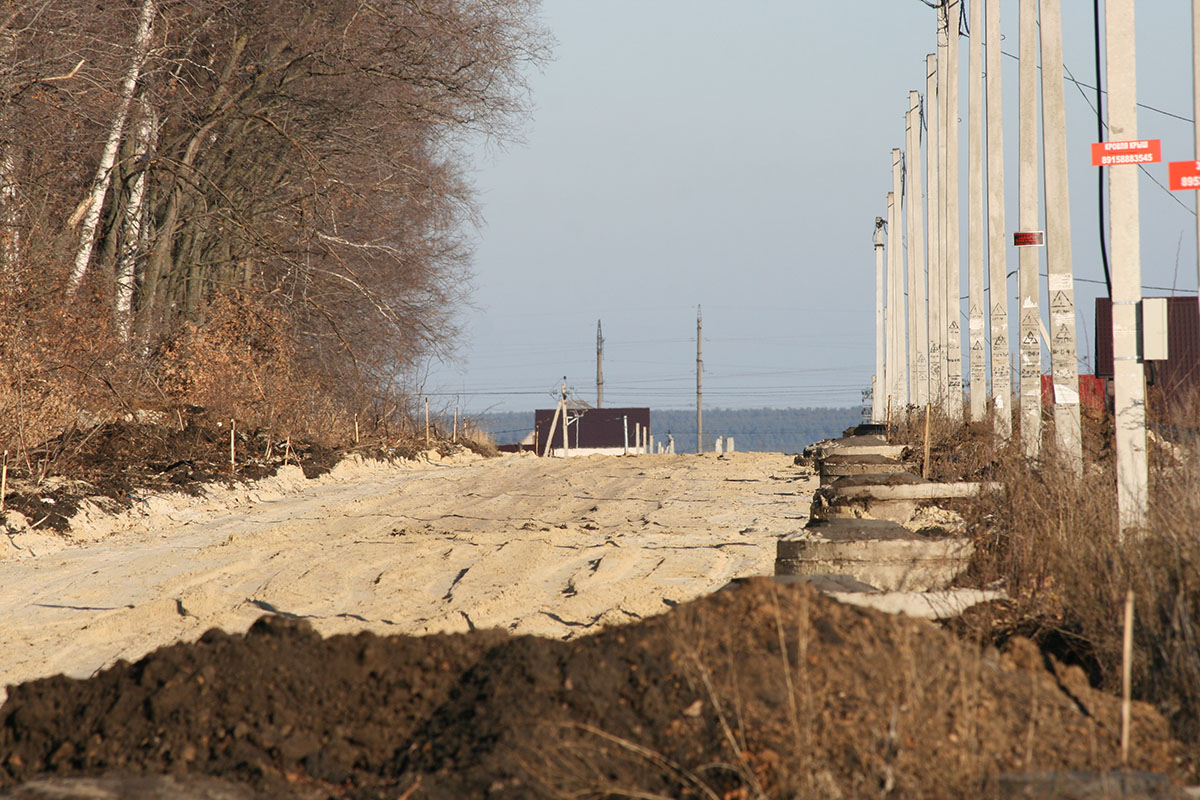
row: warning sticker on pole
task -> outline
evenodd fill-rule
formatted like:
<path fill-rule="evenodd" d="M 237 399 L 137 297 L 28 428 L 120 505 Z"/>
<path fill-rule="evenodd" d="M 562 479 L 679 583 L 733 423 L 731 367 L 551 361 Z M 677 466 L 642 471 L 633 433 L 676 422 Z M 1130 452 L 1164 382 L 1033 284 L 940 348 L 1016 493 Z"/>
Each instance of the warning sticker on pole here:
<path fill-rule="evenodd" d="M 1200 161 L 1181 161 L 1168 163 L 1170 189 L 1176 191 L 1195 190 L 1200 189 Z"/>
<path fill-rule="evenodd" d="M 1101 142 L 1092 144 L 1092 160 L 1093 166 L 1106 166 L 1136 164 L 1156 163 L 1161 161 L 1161 140 L 1157 139 L 1125 141 Z"/>
<path fill-rule="evenodd" d="M 1014 246 L 1019 247 L 1044 246 L 1044 231 L 1027 231 L 1023 232 L 1019 231 L 1013 233 L 1013 240 Z"/>

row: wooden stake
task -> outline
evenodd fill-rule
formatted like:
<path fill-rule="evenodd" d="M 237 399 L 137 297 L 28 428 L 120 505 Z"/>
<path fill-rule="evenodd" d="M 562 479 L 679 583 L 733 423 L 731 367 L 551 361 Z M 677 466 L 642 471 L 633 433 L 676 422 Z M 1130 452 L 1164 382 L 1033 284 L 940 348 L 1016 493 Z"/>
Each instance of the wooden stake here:
<path fill-rule="evenodd" d="M 5 497 L 7 490 L 7 462 L 8 450 L 3 450 L 3 464 L 0 468 L 0 515 L 4 512 Z"/>
<path fill-rule="evenodd" d="M 230 436 L 229 453 L 231 470 L 235 469 L 235 422 L 232 418 L 230 421 Z"/>
<path fill-rule="evenodd" d="M 929 475 L 930 449 L 931 449 L 930 436 L 930 418 L 931 404 L 927 402 L 925 410 L 924 431 L 924 453 L 922 471 L 922 478 L 928 479 Z"/>
<path fill-rule="evenodd" d="M 1122 678 L 1121 754 L 1122 764 L 1128 764 L 1131 715 L 1131 690 L 1134 596 L 1134 592 L 1130 589 L 1125 597 Z"/>
<path fill-rule="evenodd" d="M 290 454 L 290 434 L 287 438 L 285 445 L 284 466 L 288 465 Z"/>
<path fill-rule="evenodd" d="M 457 441 L 457 437 L 459 417 L 459 410 L 457 406 L 456 406 L 454 414 L 453 432 L 452 441 L 456 443 Z"/>
<path fill-rule="evenodd" d="M 425 398 L 425 438 L 427 448 L 430 444 L 430 435 L 429 412 L 429 399 L 427 395 Z"/>
<path fill-rule="evenodd" d="M 357 412 L 354 416 L 354 437 L 355 445 L 358 445 L 360 441 L 359 426 Z"/>

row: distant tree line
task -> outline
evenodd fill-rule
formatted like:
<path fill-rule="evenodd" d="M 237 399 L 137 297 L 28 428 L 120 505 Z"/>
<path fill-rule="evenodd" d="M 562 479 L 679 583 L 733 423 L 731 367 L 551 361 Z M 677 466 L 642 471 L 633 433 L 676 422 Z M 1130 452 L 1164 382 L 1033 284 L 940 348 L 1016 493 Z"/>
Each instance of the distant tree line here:
<path fill-rule="evenodd" d="M 807 445 L 820 440 L 840 436 L 845 429 L 862 421 L 862 409 L 854 407 L 810 408 L 704 409 L 705 450 L 711 452 L 716 436 L 734 437 L 737 450 L 748 451 L 799 453 Z M 651 409 L 652 432 L 657 441 L 665 441 L 668 433 L 674 436 L 677 453 L 696 452 L 696 410 Z M 479 418 L 480 426 L 492 434 L 499 445 L 518 442 L 533 429 L 533 415 L 531 411 L 492 413 Z"/>

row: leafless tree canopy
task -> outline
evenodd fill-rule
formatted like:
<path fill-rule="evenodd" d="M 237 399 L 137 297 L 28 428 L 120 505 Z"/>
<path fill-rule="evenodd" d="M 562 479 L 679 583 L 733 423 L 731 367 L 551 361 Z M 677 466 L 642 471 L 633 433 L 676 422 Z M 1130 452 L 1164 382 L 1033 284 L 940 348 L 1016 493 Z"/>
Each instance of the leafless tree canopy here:
<path fill-rule="evenodd" d="M 465 297 L 472 209 L 462 150 L 470 135 L 506 138 L 524 108 L 523 68 L 544 56 L 546 41 L 536 21 L 537 0 L 22 0 L 0 4 L 0 264 L 5 313 L 23 316 L 51 312 L 87 319 L 129 357 L 148 365 L 212 322 L 214 314 L 256 321 L 283 337 L 293 367 L 365 385 L 448 345 L 453 339 L 452 313 Z"/>

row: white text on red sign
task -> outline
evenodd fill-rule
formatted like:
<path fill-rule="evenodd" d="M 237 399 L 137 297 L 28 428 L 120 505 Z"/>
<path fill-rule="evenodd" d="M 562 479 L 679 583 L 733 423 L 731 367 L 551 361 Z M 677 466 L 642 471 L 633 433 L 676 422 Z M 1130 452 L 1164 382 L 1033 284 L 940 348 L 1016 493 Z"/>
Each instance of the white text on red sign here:
<path fill-rule="evenodd" d="M 1168 166 L 1169 174 L 1169 188 L 1175 191 L 1200 189 L 1200 161 L 1182 161 L 1180 162 L 1170 162 Z"/>
<path fill-rule="evenodd" d="M 1106 166 L 1154 163 L 1161 161 L 1161 140 L 1157 139 L 1139 140 L 1092 143 L 1092 160 L 1093 166 Z"/>

